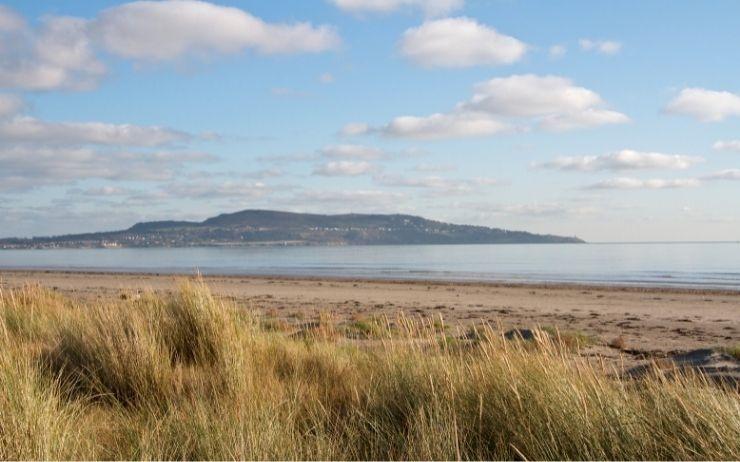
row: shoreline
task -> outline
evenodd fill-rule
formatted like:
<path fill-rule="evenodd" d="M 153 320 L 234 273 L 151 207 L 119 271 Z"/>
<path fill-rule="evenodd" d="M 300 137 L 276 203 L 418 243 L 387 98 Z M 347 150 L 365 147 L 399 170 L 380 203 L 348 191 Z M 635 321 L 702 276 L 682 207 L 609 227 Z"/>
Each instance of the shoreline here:
<path fill-rule="evenodd" d="M 680 293 L 702 295 L 740 295 L 740 286 L 736 289 L 706 285 L 674 285 L 633 282 L 581 281 L 508 280 L 504 279 L 497 280 L 460 278 L 386 277 L 287 274 L 278 272 L 272 273 L 207 272 L 158 269 L 148 270 L 135 270 L 127 268 L 118 270 L 95 268 L 52 268 L 0 267 L 0 277 L 3 273 L 18 274 L 55 274 L 109 276 L 113 275 L 134 277 L 139 276 L 174 277 L 189 278 L 200 274 L 203 278 L 254 279 L 277 279 L 301 281 L 323 281 L 400 284 L 423 285 L 443 285 L 476 286 L 498 288 L 570 289 L 579 290 L 601 290 L 631 292 Z"/>
<path fill-rule="evenodd" d="M 561 331 L 583 333 L 596 341 L 586 354 L 619 361 L 630 361 L 701 348 L 731 347 L 740 345 L 740 291 L 570 284 L 526 284 L 495 282 L 392 280 L 385 279 L 227 275 L 202 275 L 204 281 L 215 295 L 246 309 L 255 310 L 285 323 L 299 324 L 327 312 L 339 322 L 351 323 L 378 316 L 393 318 L 400 314 L 423 319 L 443 319 L 451 333 L 475 324 L 491 323 L 505 329 L 551 327 Z M 193 273 L 174 274 L 37 270 L 33 271 L 0 270 L 0 289 L 15 288 L 28 284 L 39 284 L 76 300 L 101 303 L 147 292 L 165 295 L 173 293 L 183 278 L 192 277 Z M 608 344 L 620 336 L 626 344 L 625 352 L 609 348 Z"/>

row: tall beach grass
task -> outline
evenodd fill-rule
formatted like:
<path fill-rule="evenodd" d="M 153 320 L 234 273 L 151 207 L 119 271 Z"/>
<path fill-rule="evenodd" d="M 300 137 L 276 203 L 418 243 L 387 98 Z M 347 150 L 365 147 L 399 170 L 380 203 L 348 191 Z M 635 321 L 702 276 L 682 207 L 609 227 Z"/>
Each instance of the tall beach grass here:
<path fill-rule="evenodd" d="M 437 324 L 400 318 L 389 321 L 373 320 L 372 325 L 338 326 L 327 317 L 295 327 L 266 322 L 262 315 L 237 308 L 212 296 L 202 281 L 185 282 L 178 293 L 170 297 L 146 295 L 103 304 L 78 304 L 37 286 L 0 292 L 0 459 L 735 459 L 740 458 L 740 396 L 736 390 L 712 385 L 698 375 L 666 377 L 657 372 L 639 380 L 623 379 L 611 370 L 572 354 L 572 349 L 544 334 L 531 342 L 505 340 L 497 328 L 486 325 L 467 335 L 447 335 Z"/>

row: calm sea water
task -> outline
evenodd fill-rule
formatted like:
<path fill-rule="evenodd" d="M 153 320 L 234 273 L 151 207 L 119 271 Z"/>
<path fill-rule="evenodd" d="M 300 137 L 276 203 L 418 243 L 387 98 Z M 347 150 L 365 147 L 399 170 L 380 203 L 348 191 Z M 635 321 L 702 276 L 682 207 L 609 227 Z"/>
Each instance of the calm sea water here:
<path fill-rule="evenodd" d="M 637 285 L 726 288 L 740 290 L 740 243 L 650 243 L 646 244 L 597 244 L 397 246 L 218 248 L 0 250 L 0 268 L 92 270 L 145 272 L 164 272 L 218 274 L 320 276 L 406 279 L 465 280 L 536 282 L 606 283 Z"/>

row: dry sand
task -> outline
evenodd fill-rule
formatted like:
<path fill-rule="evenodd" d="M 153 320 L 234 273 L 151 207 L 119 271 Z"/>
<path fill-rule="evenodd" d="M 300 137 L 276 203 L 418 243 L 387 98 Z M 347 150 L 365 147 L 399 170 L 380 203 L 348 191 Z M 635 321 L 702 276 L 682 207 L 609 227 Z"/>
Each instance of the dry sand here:
<path fill-rule="evenodd" d="M 375 315 L 394 316 L 401 312 L 414 317 L 442 317 L 448 325 L 463 325 L 485 321 L 500 323 L 504 329 L 553 326 L 563 331 L 579 331 L 595 337 L 598 343 L 591 351 L 601 356 L 619 356 L 605 345 L 622 335 L 629 354 L 635 358 L 710 347 L 738 345 L 740 341 L 740 292 L 704 290 L 597 286 L 427 282 L 290 278 L 280 277 L 207 276 L 205 280 L 216 295 L 232 299 L 242 306 L 259 310 L 285 320 L 309 319 L 323 312 L 332 312 L 337 319 L 358 319 Z M 120 299 L 121 295 L 144 291 L 166 292 L 174 290 L 184 276 L 166 275 L 29 271 L 0 271 L 0 287 L 15 287 L 30 283 L 39 283 L 76 299 L 87 301 Z"/>

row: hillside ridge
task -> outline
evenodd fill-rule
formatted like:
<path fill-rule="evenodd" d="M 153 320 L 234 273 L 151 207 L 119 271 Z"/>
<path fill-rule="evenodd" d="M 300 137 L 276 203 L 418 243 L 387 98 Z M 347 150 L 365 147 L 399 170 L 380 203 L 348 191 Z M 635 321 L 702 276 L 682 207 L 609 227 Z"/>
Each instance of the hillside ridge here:
<path fill-rule="evenodd" d="M 279 245 L 397 245 L 420 244 L 501 244 L 524 243 L 584 243 L 580 238 L 533 233 L 481 226 L 453 224 L 405 214 L 362 214 L 354 213 L 327 215 L 256 209 L 248 209 L 230 213 L 223 213 L 199 222 L 167 220 L 137 223 L 125 230 L 27 238 L 12 238 L 0 239 L 0 248 L 82 248 L 105 247 L 182 247 L 205 246 Z"/>

